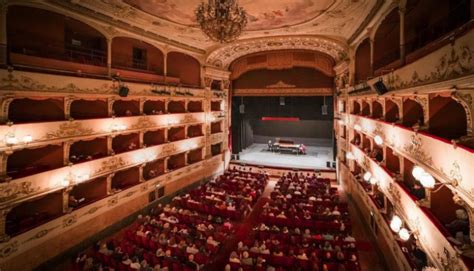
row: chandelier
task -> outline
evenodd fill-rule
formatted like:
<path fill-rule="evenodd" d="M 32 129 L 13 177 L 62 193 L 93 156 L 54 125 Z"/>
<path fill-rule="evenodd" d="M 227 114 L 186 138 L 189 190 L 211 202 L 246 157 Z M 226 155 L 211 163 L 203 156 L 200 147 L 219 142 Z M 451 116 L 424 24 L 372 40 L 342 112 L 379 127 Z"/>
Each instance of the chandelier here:
<path fill-rule="evenodd" d="M 242 32 L 247 23 L 247 15 L 244 9 L 236 4 L 236 0 L 208 0 L 208 3 L 202 2 L 197 8 L 195 12 L 197 21 L 199 24 L 202 30 L 211 40 L 222 43 L 227 43 L 236 39 Z"/>

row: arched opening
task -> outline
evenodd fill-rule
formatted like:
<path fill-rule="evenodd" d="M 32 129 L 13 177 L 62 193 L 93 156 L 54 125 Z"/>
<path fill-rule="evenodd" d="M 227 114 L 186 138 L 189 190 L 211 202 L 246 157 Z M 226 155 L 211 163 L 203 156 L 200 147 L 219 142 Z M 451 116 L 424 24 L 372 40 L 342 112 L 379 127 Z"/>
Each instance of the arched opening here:
<path fill-rule="evenodd" d="M 423 109 L 421 105 L 422 104 L 420 104 L 414 100 L 410 99 L 406 99 L 403 103 L 403 120 L 402 122 L 403 126 L 408 127 L 412 127 L 416 124 L 419 126 L 423 126 L 425 121 L 424 118 Z"/>
<path fill-rule="evenodd" d="M 75 142 L 70 146 L 69 157 L 69 161 L 72 163 L 78 163 L 92 160 L 101 158 L 107 156 L 108 149 L 107 148 L 107 137 L 100 137 L 89 140 L 83 140 Z"/>
<path fill-rule="evenodd" d="M 196 163 L 200 161 L 202 161 L 203 157 L 203 148 L 197 148 L 199 149 L 195 149 L 188 152 L 187 157 L 187 164 L 191 165 L 192 164 Z"/>
<path fill-rule="evenodd" d="M 164 68 L 164 55 L 159 49 L 152 45 L 143 41 L 137 39 L 126 37 L 115 37 L 112 42 L 112 66 L 115 73 L 118 72 L 122 78 L 132 79 L 140 79 L 150 81 L 158 81 L 163 82 Z M 150 76 L 140 73 L 150 73 Z M 155 75 L 161 75 L 159 76 L 153 76 Z"/>
<path fill-rule="evenodd" d="M 352 114 L 359 115 L 361 111 L 360 105 L 359 102 L 354 100 L 353 102 L 352 113 Z"/>
<path fill-rule="evenodd" d="M 364 116 L 370 116 L 370 106 L 367 101 L 363 100 L 362 103 L 361 115 Z"/>
<path fill-rule="evenodd" d="M 374 63 L 373 63 L 376 74 L 378 74 L 377 70 L 381 69 L 390 64 L 400 59 L 400 17 L 398 9 L 393 9 L 384 19 L 381 24 L 378 28 L 374 38 Z"/>
<path fill-rule="evenodd" d="M 149 115 L 158 115 L 166 113 L 166 106 L 165 101 L 161 100 L 148 100 L 144 102 L 143 110 L 144 114 Z"/>
<path fill-rule="evenodd" d="M 403 163 L 403 181 L 399 183 L 408 191 L 414 200 L 421 200 L 426 198 L 426 191 L 425 189 L 418 180 L 416 180 L 412 173 L 413 169 L 415 165 L 411 160 L 404 158 Z"/>
<path fill-rule="evenodd" d="M 377 119 L 382 119 L 383 117 L 383 108 L 382 104 L 378 101 L 377 102 L 376 100 L 372 102 L 372 118 Z"/>
<path fill-rule="evenodd" d="M 70 209 L 76 210 L 87 205 L 106 197 L 108 188 L 107 187 L 107 177 L 101 177 L 94 179 L 90 180 L 78 184 L 73 187 L 69 194 L 68 204 Z"/>
<path fill-rule="evenodd" d="M 63 99 L 41 99 L 43 100 L 24 98 L 20 98 L 18 99 L 14 99 L 10 104 L 8 108 L 8 120 L 17 123 L 41 122 L 56 121 L 60 121 L 65 119 L 64 108 L 64 103 Z"/>
<path fill-rule="evenodd" d="M 361 146 L 361 137 L 360 133 L 359 133 L 356 131 L 354 131 L 354 135 L 352 140 L 351 143 L 357 146 Z"/>
<path fill-rule="evenodd" d="M 201 83 L 200 75 L 200 71 L 201 67 L 199 61 L 192 57 L 183 53 L 177 52 L 170 52 L 167 56 L 167 76 L 175 77 L 180 79 L 180 84 L 190 86 L 199 87 Z"/>
<path fill-rule="evenodd" d="M 115 193 L 124 190 L 137 184 L 140 182 L 140 172 L 139 167 L 133 167 L 131 168 L 116 172 L 112 178 L 112 192 Z"/>
<path fill-rule="evenodd" d="M 145 180 L 149 180 L 155 178 L 164 174 L 165 172 L 165 164 L 164 159 L 160 159 L 153 161 L 146 164 L 143 170 L 143 177 Z"/>
<path fill-rule="evenodd" d="M 107 45 L 105 37 L 95 29 L 84 23 L 64 15 L 41 9 L 23 6 L 9 6 L 7 14 L 7 34 L 10 62 L 14 65 L 42 67 L 52 68 L 60 70 L 76 71 L 79 70 L 84 73 L 106 74 L 107 55 L 106 52 Z M 104 67 L 100 69 L 91 67 L 91 65 Z M 75 62 L 75 65 L 67 62 Z"/>
<path fill-rule="evenodd" d="M 70 110 L 70 116 L 71 118 L 80 120 L 83 119 L 106 118 L 108 117 L 108 104 L 106 100 L 92 100 L 78 99 L 80 100 L 75 100 L 71 103 Z"/>
<path fill-rule="evenodd" d="M 7 175 L 14 179 L 32 175 L 62 167 L 64 164 L 64 158 L 63 160 L 64 153 L 62 145 L 49 145 L 39 148 L 27 148 L 15 151 L 7 157 Z"/>
<path fill-rule="evenodd" d="M 396 174 L 400 174 L 400 159 L 390 147 L 386 147 L 386 167 L 391 173 Z"/>
<path fill-rule="evenodd" d="M 113 115 L 117 117 L 123 117 L 136 116 L 140 115 L 140 102 L 137 100 L 115 100 L 112 106 L 113 114 Z"/>
<path fill-rule="evenodd" d="M 408 54 L 417 50 L 445 35 L 466 23 L 471 19 L 471 9 L 469 0 L 451 1 L 410 0 L 408 0 L 406 6 L 405 22 L 406 52 Z"/>
<path fill-rule="evenodd" d="M 434 135 L 450 140 L 459 138 L 463 136 L 467 135 L 467 121 L 466 112 L 461 104 L 450 97 L 437 96 L 437 97 L 430 99 L 429 106 L 430 115 L 429 122 L 429 132 Z"/>
<path fill-rule="evenodd" d="M 450 188 L 445 186 L 441 187 L 438 184 L 432 191 L 430 195 L 430 201 L 431 207 L 430 209 L 433 214 L 439 221 L 439 222 L 449 233 L 453 237 L 462 244 L 470 244 L 470 234 L 469 219 L 466 210 L 461 206 L 455 203 L 453 199 L 453 194 Z"/>
<path fill-rule="evenodd" d="M 161 130 L 149 131 L 145 132 L 143 138 L 144 144 L 147 146 L 154 146 L 164 144 L 166 139 L 165 136 L 165 130 L 163 129 L 159 129 Z"/>
<path fill-rule="evenodd" d="M 400 115 L 399 108 L 397 104 L 391 100 L 387 99 L 385 105 L 385 120 L 386 122 L 395 123 L 399 121 L 400 121 Z"/>
<path fill-rule="evenodd" d="M 368 38 L 361 42 L 357 48 L 355 55 L 355 79 L 356 83 L 367 80 L 372 74 L 371 68 L 370 57 L 371 59 L 370 52 L 371 48 L 370 47 L 370 42 L 369 38 Z"/>
<path fill-rule="evenodd" d="M 112 148 L 115 154 L 117 154 L 121 153 L 135 150 L 139 148 L 140 142 L 139 137 L 141 136 L 137 133 L 131 133 L 133 134 L 121 135 L 115 136 L 112 141 Z"/>
<path fill-rule="evenodd" d="M 62 215 L 63 213 L 63 195 L 62 191 L 50 193 L 42 197 L 34 199 L 30 201 L 23 202 L 11 209 L 6 218 L 5 229 L 7 234 L 12 237 L 20 234 L 36 227 Z"/>

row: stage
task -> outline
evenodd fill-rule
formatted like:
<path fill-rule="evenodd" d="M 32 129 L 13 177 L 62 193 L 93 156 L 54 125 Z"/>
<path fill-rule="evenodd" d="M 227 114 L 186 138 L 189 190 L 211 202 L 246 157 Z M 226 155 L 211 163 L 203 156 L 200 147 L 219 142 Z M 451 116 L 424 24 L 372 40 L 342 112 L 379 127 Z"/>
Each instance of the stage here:
<path fill-rule="evenodd" d="M 333 153 L 332 148 L 329 143 L 322 146 L 306 146 L 306 154 L 302 155 L 298 155 L 286 152 L 281 153 L 268 151 L 267 148 L 267 144 L 253 144 L 245 149 L 239 154 L 240 158 L 239 161 L 245 163 L 278 167 L 309 169 L 327 169 L 326 162 L 329 161 L 333 162 Z"/>

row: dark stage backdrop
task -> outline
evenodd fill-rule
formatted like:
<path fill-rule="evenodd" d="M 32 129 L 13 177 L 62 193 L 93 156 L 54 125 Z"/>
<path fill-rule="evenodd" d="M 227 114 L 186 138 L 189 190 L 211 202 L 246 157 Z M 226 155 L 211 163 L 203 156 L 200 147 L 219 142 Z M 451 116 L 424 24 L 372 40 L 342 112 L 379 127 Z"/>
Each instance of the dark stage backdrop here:
<path fill-rule="evenodd" d="M 332 97 L 325 97 L 328 108 L 328 115 L 322 115 L 321 107 L 324 103 L 324 97 L 284 97 L 284 105 L 281 105 L 282 100 L 278 97 L 234 97 L 232 103 L 232 142 L 233 152 L 237 153 L 254 143 L 265 143 L 276 138 L 284 138 L 308 145 L 320 145 L 331 146 L 333 135 L 333 101 Z M 299 118 L 299 121 L 264 121 L 261 117 L 292 117 Z M 239 108 L 243 102 L 245 109 L 245 114 L 240 113 Z"/>

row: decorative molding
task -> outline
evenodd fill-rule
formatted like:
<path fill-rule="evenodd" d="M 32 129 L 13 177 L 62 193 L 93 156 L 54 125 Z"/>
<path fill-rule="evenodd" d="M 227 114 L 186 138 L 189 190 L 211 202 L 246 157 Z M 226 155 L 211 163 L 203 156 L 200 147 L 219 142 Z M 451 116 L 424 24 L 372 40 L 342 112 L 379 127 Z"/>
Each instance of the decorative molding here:
<path fill-rule="evenodd" d="M 428 165 L 432 165 L 433 161 L 431 157 L 423 150 L 423 143 L 421 137 L 416 133 L 411 136 L 410 140 L 410 144 L 406 144 L 403 149 L 408 153 L 415 159 L 424 163 Z"/>
<path fill-rule="evenodd" d="M 266 88 L 264 89 L 233 89 L 233 96 L 332 96 L 334 91 L 330 88 L 270 88 Z"/>
<path fill-rule="evenodd" d="M 317 51 L 329 55 L 337 62 L 347 59 L 347 47 L 336 41 L 321 37 L 303 37 L 293 36 L 291 37 L 268 37 L 246 40 L 239 40 L 228 45 L 219 48 L 211 53 L 207 58 L 206 62 L 220 68 L 228 68 L 233 61 L 245 55 L 259 52 L 290 49 L 293 50 L 310 50 Z"/>
<path fill-rule="evenodd" d="M 90 128 L 85 128 L 81 122 L 71 121 L 72 122 L 67 122 L 60 125 L 58 129 L 58 130 L 51 132 L 47 133 L 43 139 L 48 140 L 62 138 L 76 137 L 81 136 L 90 135 L 94 133 L 94 130 Z"/>
<path fill-rule="evenodd" d="M 280 81 L 277 82 L 277 83 L 269 85 L 266 86 L 267 89 L 273 89 L 277 88 L 278 89 L 283 89 L 294 88 L 297 86 L 289 84 L 288 84 L 280 80 Z"/>
<path fill-rule="evenodd" d="M 37 187 L 33 188 L 31 182 L 12 182 L 8 183 L 4 183 L 0 184 L 0 202 L 4 202 L 13 200 L 18 197 L 24 195 L 28 195 L 33 194 L 40 190 L 41 188 L 42 187 Z"/>
<path fill-rule="evenodd" d="M 98 169 L 94 172 L 94 176 L 102 175 L 106 173 L 115 171 L 128 165 L 129 165 L 129 162 L 124 160 L 122 157 L 118 157 L 114 156 L 112 157 L 107 159 L 103 161 L 102 162 L 100 168 Z"/>

